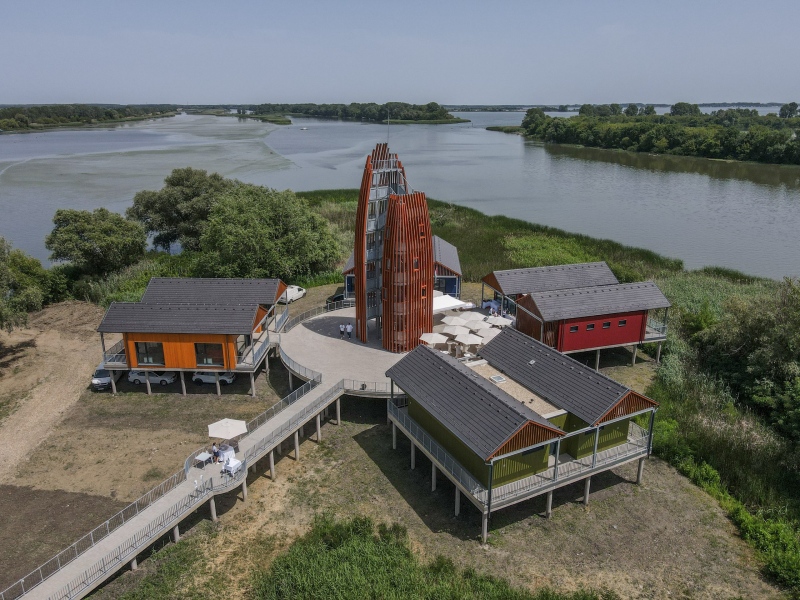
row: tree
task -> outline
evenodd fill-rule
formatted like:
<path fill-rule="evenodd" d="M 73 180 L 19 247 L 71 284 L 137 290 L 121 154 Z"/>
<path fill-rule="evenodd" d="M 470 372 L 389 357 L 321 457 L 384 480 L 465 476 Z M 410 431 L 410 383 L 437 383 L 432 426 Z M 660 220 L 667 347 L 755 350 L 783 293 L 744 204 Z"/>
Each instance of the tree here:
<path fill-rule="evenodd" d="M 201 237 L 198 263 L 206 276 L 225 277 L 276 277 L 289 281 L 331 269 L 339 257 L 338 244 L 325 219 L 310 211 L 305 201 L 289 190 L 279 191 L 258 186 L 241 184 L 222 194 L 212 208 L 207 225 Z"/>
<path fill-rule="evenodd" d="M 538 129 L 548 118 L 542 109 L 538 108 L 532 108 L 527 111 L 525 116 L 522 121 L 521 125 L 528 135 L 533 135 L 538 133 Z"/>
<path fill-rule="evenodd" d="M 147 237 L 144 229 L 140 224 L 125 218 L 104 208 L 99 208 L 92 212 L 67 209 L 58 209 L 53 219 L 55 227 L 45 240 L 45 247 L 52 252 L 50 259 L 58 261 L 68 261 L 92 274 L 103 275 L 130 265 L 142 258 L 145 252 Z"/>
<path fill-rule="evenodd" d="M 183 249 L 194 250 L 199 249 L 199 241 L 213 205 L 221 193 L 238 184 L 235 180 L 228 180 L 215 173 L 209 175 L 206 171 L 189 168 L 176 169 L 166 178 L 164 187 L 158 191 L 139 191 L 134 197 L 133 204 L 126 212 L 127 218 L 141 222 L 148 234 L 154 234 L 153 244 L 168 251 L 173 243 L 180 243 Z"/>
<path fill-rule="evenodd" d="M 788 118 L 792 118 L 798 115 L 798 102 L 792 102 L 782 105 L 780 109 L 779 116 L 781 118 L 787 119 Z"/>
<path fill-rule="evenodd" d="M 580 106 L 579 111 L 579 116 L 595 116 L 595 107 L 590 104 L 584 104 Z"/>
<path fill-rule="evenodd" d="M 44 300 L 48 277 L 47 273 L 38 260 L 17 249 L 12 249 L 11 244 L 0 236 L 0 328 L 10 331 L 15 327 L 25 324 L 28 312 L 41 309 Z"/>
<path fill-rule="evenodd" d="M 635 104 L 631 103 L 625 108 L 624 113 L 625 115 L 629 117 L 633 117 L 638 115 L 639 111 L 638 107 Z"/>
<path fill-rule="evenodd" d="M 702 113 L 698 105 L 685 102 L 678 102 L 670 107 L 670 114 L 673 116 L 692 116 L 701 115 Z"/>
<path fill-rule="evenodd" d="M 651 105 L 646 105 L 641 109 L 640 114 L 647 116 L 651 116 L 656 114 L 655 106 Z"/>
<path fill-rule="evenodd" d="M 622 108 L 620 104 L 616 103 L 613 103 L 609 105 L 610 110 L 612 115 L 621 115 L 622 113 Z"/>

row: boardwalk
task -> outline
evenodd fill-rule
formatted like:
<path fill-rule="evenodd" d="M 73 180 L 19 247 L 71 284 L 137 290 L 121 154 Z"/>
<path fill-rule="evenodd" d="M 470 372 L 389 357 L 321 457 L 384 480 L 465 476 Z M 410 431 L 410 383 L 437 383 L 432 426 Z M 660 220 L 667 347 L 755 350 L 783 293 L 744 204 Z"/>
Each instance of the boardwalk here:
<path fill-rule="evenodd" d="M 320 436 L 321 414 L 336 403 L 341 395 L 348 393 L 386 397 L 388 390 L 387 369 L 403 356 L 385 351 L 375 344 L 365 345 L 355 340 L 339 339 L 338 324 L 354 320 L 354 309 L 343 309 L 312 318 L 281 334 L 278 352 L 298 385 L 297 378 L 310 381 L 288 398 L 242 439 L 236 457 L 243 462 L 243 469 L 234 477 L 222 476 L 218 467 L 209 465 L 202 468 L 193 465 L 190 456 L 186 469 L 163 484 L 165 492 L 158 491 L 158 498 L 147 501 L 120 525 L 96 528 L 90 535 L 84 551 L 64 564 L 59 559 L 3 593 L 0 600 L 9 600 L 25 596 L 50 599 L 79 598 L 88 594 L 126 565 L 136 566 L 136 555 L 171 529 L 177 538 L 179 522 L 203 503 L 208 502 L 212 518 L 216 518 L 214 496 L 241 486 L 242 498 L 246 500 L 246 472 L 262 458 L 269 457 L 269 470 L 274 477 L 274 449 L 287 441 L 294 446 L 295 459 L 299 459 L 299 429 L 314 421 L 318 441 Z"/>

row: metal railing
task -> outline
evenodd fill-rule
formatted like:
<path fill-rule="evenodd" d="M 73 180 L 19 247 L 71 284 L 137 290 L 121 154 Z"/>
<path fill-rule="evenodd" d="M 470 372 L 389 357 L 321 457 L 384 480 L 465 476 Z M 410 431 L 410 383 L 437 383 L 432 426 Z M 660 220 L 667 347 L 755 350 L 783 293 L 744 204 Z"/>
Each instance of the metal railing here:
<path fill-rule="evenodd" d="M 652 337 L 665 336 L 667 332 L 667 324 L 664 322 L 658 321 L 654 319 L 648 318 L 646 326 L 645 340 L 648 336 Z"/>
<path fill-rule="evenodd" d="M 283 326 L 289 317 L 289 311 L 287 307 L 275 321 L 274 331 L 280 331 Z"/>
<path fill-rule="evenodd" d="M 127 364 L 127 358 L 125 350 L 124 340 L 120 340 L 109 349 L 103 353 L 104 362 L 122 364 Z"/>
<path fill-rule="evenodd" d="M 283 347 L 279 347 L 279 352 L 281 360 L 287 368 L 308 381 L 314 380 L 320 382 L 322 377 L 321 373 L 308 368 L 295 361 L 284 351 Z"/>
<path fill-rule="evenodd" d="M 284 333 L 289 331 L 298 324 L 310 318 L 329 312 L 346 308 L 350 308 L 353 304 L 353 300 L 346 300 L 333 303 L 329 303 L 324 306 L 314 308 L 304 312 L 288 320 L 285 324 L 283 329 Z"/>
<path fill-rule="evenodd" d="M 11 586 L 0 593 L 0 600 L 12 600 L 21 596 L 77 558 L 121 526 L 128 522 L 143 510 L 174 489 L 186 480 L 186 475 L 184 471 L 179 471 L 108 519 L 97 527 Z"/>
<path fill-rule="evenodd" d="M 341 381 L 344 390 L 352 392 L 356 394 L 365 392 L 390 394 L 390 383 L 386 382 L 374 382 L 355 380 L 345 379 Z"/>
<path fill-rule="evenodd" d="M 450 453 L 440 445 L 401 408 L 396 403 L 402 403 L 403 399 L 397 399 L 397 402 L 387 401 L 387 410 L 414 438 L 416 442 L 436 458 L 442 467 L 453 477 L 474 497 L 485 503 L 485 499 L 481 500 L 480 496 L 486 494 L 486 488 L 468 471 L 455 460 Z"/>

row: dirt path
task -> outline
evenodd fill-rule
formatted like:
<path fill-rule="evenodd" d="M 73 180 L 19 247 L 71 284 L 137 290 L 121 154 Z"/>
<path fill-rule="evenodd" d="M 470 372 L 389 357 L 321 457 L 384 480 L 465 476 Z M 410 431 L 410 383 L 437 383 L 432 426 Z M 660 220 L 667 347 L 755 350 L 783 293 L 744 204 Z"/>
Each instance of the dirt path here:
<path fill-rule="evenodd" d="M 5 467 L 0 474 L 0 483 L 10 483 L 19 463 L 49 436 L 88 385 L 90 376 L 101 357 L 100 345 L 95 330 L 102 317 L 103 311 L 99 306 L 81 302 L 69 302 L 51 306 L 40 312 L 31 315 L 28 327 L 10 333 L 0 333 L 0 346 L 4 360 L 0 361 L 0 395 L 9 413 L 0 423 L 0 439 L 4 440 Z"/>

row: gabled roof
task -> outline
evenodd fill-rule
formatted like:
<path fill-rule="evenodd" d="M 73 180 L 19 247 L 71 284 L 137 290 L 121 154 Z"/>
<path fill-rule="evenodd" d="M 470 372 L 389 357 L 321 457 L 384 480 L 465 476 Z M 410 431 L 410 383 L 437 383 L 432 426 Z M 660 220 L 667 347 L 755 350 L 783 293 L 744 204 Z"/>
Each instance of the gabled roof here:
<path fill-rule="evenodd" d="M 564 319 L 622 313 L 670 307 L 670 303 L 653 281 L 636 283 L 599 286 L 531 293 L 531 297 L 545 322 Z"/>
<path fill-rule="evenodd" d="M 156 304 L 115 302 L 110 306 L 97 330 L 104 333 L 172 333 L 195 334 L 224 334 L 247 335 L 252 333 L 258 309 L 258 304 L 243 305 L 197 304 Z"/>
<path fill-rule="evenodd" d="M 459 275 L 462 275 L 461 267 L 457 248 L 453 245 L 436 235 L 432 236 L 433 244 L 433 256 L 435 262 L 452 271 Z"/>
<path fill-rule="evenodd" d="M 504 295 L 512 295 L 591 286 L 617 284 L 618 280 L 605 262 L 574 264 L 495 271 L 484 277 L 483 281 Z"/>
<path fill-rule="evenodd" d="M 564 433 L 489 381 L 448 355 L 424 346 L 418 346 L 385 373 L 403 390 L 482 459 L 487 461 L 512 436 L 521 428 L 531 422 L 552 432 L 553 439 Z"/>
<path fill-rule="evenodd" d="M 164 278 L 154 277 L 149 283 L 141 302 L 149 304 L 199 304 L 274 305 L 285 289 L 285 284 L 279 279 L 215 278 Z"/>
<path fill-rule="evenodd" d="M 462 276 L 461 267 L 457 248 L 448 242 L 437 236 L 432 236 L 434 262 L 440 264 L 446 268 Z M 355 265 L 354 260 L 354 254 L 352 251 L 342 270 L 342 274 L 347 274 L 353 270 Z"/>
<path fill-rule="evenodd" d="M 550 403 L 573 414 L 592 426 L 630 392 L 628 388 L 511 327 L 507 327 L 480 349 L 480 355 L 491 365 Z"/>

